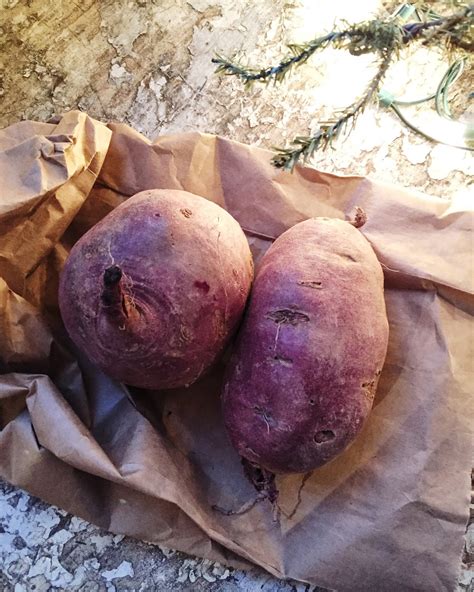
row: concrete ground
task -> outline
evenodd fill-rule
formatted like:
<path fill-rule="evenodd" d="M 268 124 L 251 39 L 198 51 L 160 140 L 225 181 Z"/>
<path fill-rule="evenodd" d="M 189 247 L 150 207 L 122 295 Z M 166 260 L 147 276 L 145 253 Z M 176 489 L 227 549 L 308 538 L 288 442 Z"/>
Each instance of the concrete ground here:
<path fill-rule="evenodd" d="M 0 124 L 1 128 L 21 119 L 43 120 L 72 108 L 78 108 L 103 121 L 124 121 L 152 139 L 160 134 L 194 130 L 209 132 L 269 148 L 284 145 L 297 134 L 307 134 L 319 120 L 325 120 L 333 110 L 349 104 L 365 86 L 370 72 L 370 59 L 329 50 L 315 58 L 280 86 L 261 86 L 245 92 L 238 80 L 216 77 L 210 60 L 217 51 L 229 56 L 238 51 L 246 62 L 266 66 L 280 56 L 285 43 L 304 40 L 331 27 L 335 18 L 360 21 L 384 4 L 377 0 L 236 0 L 75 0 L 0 0 Z M 283 591 L 311 589 L 301 584 L 280 582 L 259 570 L 246 573 L 106 532 L 48 505 L 7 484 L 0 484 L 0 590 L 7 592 L 62 590 L 75 591 L 214 590 Z M 353 133 L 334 150 L 318 154 L 313 163 L 319 169 L 342 174 L 360 174 L 429 193 L 444 199 L 468 195 L 474 167 L 472 153 L 427 141 L 411 133 L 391 112 L 374 106 L 361 116 Z M 418 98 L 432 92 L 449 64 L 441 53 L 421 48 L 392 67 L 384 87 L 401 96 Z M 467 569 L 474 553 L 471 529 L 458 591 L 474 589 L 474 572 Z M 422 109 L 411 109 L 406 113 L 432 132 L 443 133 L 433 115 Z M 459 84 L 455 112 L 467 116 L 470 70 Z"/>

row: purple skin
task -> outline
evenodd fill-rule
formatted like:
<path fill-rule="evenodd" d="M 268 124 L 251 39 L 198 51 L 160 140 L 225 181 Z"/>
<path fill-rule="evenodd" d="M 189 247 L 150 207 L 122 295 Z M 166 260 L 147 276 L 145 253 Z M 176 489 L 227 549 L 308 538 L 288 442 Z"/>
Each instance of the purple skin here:
<path fill-rule="evenodd" d="M 223 411 L 225 423 L 232 442 L 239 454 L 254 465 L 275 473 L 301 473 L 310 471 L 326 463 L 342 452 L 356 437 L 370 411 L 387 350 L 388 328 L 384 299 L 382 269 L 368 241 L 350 223 L 335 219 L 317 218 L 297 224 L 278 238 L 263 258 L 255 280 L 249 306 L 226 376 L 223 393 Z"/>
<path fill-rule="evenodd" d="M 61 315 L 69 335 L 79 348 L 110 377 L 134 386 L 151 389 L 173 388 L 193 383 L 209 369 L 223 351 L 241 319 L 253 277 L 253 263 L 247 240 L 237 221 L 218 205 L 190 193 L 174 190 L 153 190 L 140 193 L 120 205 L 82 237 L 72 249 L 61 276 L 59 294 Z"/>

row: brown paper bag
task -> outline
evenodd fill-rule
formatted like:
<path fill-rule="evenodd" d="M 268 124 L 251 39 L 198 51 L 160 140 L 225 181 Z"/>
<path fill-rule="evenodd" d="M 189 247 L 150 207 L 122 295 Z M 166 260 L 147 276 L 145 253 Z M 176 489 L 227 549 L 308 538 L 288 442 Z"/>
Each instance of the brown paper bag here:
<path fill-rule="evenodd" d="M 104 125 L 79 112 L 69 112 L 53 124 L 22 122 L 0 132 L 0 428 L 0 475 L 13 484 L 105 528 L 241 567 L 255 562 L 277 576 L 293 578 L 343 591 L 447 591 L 455 588 L 469 504 L 472 409 L 469 393 L 473 383 L 473 211 L 464 204 L 444 201 L 358 177 L 342 177 L 301 167 L 292 174 L 272 168 L 269 152 L 206 134 L 192 133 L 159 138 L 154 145 L 125 125 Z M 360 205 L 369 218 L 362 230 L 374 248 L 386 272 L 386 300 L 391 330 L 389 350 L 373 412 L 354 445 L 330 464 L 315 471 L 299 494 L 302 475 L 278 477 L 282 517 L 275 524 L 269 504 L 261 503 L 242 516 L 224 516 L 211 509 L 214 504 L 238 509 L 255 495 L 226 436 L 220 414 L 219 395 L 223 362 L 203 380 L 187 389 L 154 393 L 128 388 L 107 378 L 75 349 L 63 331 L 57 304 L 58 274 L 70 248 L 77 238 L 120 202 L 138 191 L 154 187 L 184 189 L 212 200 L 227 208 L 245 228 L 256 262 L 275 237 L 294 224 L 311 216 L 347 217 Z"/>

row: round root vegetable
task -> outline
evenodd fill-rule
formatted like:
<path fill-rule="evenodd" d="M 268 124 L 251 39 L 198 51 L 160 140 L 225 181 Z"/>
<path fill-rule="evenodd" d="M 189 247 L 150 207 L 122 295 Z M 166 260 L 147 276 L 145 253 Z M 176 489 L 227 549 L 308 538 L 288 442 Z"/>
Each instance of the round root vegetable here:
<path fill-rule="evenodd" d="M 204 374 L 223 351 L 241 318 L 249 292 L 253 275 L 253 263 L 247 240 L 237 221 L 221 207 L 196 195 L 176 190 L 150 190 L 135 195 L 114 210 L 90 230 L 74 245 L 61 276 L 59 294 L 60 311 L 68 333 L 79 348 L 109 376 L 131 385 L 151 389 L 172 388 L 191 384 Z"/>
<path fill-rule="evenodd" d="M 369 243 L 352 224 L 338 219 L 316 218 L 297 224 L 278 238 L 262 259 L 254 284 L 247 313 L 226 376 L 223 392 L 223 411 L 225 424 L 233 444 L 244 460 L 244 464 L 253 466 L 257 476 L 257 489 L 275 489 L 269 473 L 304 473 L 323 465 L 340 453 L 355 439 L 370 411 L 387 350 L 388 326 L 384 302 L 382 269 Z"/>

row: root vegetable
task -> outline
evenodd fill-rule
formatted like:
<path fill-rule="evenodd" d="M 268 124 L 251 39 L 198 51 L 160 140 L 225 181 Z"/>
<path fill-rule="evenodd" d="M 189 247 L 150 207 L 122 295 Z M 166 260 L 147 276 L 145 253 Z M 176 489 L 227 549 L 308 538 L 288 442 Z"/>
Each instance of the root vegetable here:
<path fill-rule="evenodd" d="M 345 221 L 316 218 L 297 224 L 278 238 L 263 258 L 255 280 L 248 310 L 228 369 L 223 391 L 223 411 L 225 424 L 233 444 L 242 457 L 253 465 L 274 473 L 302 473 L 310 471 L 330 461 L 350 445 L 360 431 L 371 409 L 387 349 L 388 325 L 384 302 L 382 269 L 369 243 L 353 225 Z"/>
<path fill-rule="evenodd" d="M 75 344 L 109 376 L 131 385 L 151 389 L 172 388 L 191 384 L 209 369 L 223 351 L 241 319 L 253 277 L 253 264 L 247 240 L 237 221 L 221 207 L 196 195 L 176 190 L 151 190 L 135 195 L 114 210 L 90 230 L 74 245 L 61 276 L 59 295 L 61 314 L 67 330 Z"/>

